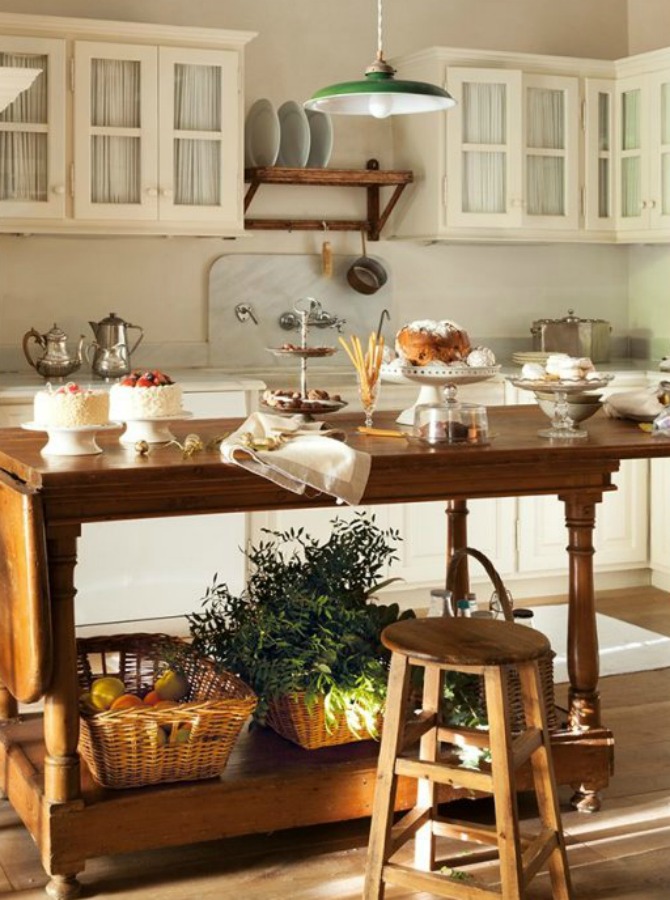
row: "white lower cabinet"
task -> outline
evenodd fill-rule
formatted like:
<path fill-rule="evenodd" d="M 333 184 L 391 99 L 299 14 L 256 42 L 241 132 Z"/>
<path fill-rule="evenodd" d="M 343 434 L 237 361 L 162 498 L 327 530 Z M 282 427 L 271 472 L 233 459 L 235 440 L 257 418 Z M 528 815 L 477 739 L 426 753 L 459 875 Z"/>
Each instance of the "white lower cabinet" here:
<path fill-rule="evenodd" d="M 665 590 L 670 590 L 670 504 L 668 500 L 670 493 L 670 459 L 653 459 L 651 463 L 650 520 L 650 555 L 652 574 L 652 585 Z"/>

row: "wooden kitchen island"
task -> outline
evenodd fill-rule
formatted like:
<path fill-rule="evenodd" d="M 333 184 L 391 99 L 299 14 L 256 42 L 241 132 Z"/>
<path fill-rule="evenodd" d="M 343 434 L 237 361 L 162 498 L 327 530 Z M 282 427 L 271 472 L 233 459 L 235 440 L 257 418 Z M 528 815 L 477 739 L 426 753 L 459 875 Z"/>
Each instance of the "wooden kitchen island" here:
<path fill-rule="evenodd" d="M 0 740 L 0 787 L 35 838 L 50 880 L 47 890 L 56 898 L 76 897 L 80 886 L 77 877 L 87 858 L 365 816 L 371 811 L 377 746 L 371 742 L 307 752 L 260 728 L 245 731 L 220 779 L 121 791 L 104 790 L 93 783 L 79 760 L 74 600 L 78 537 L 83 523 L 153 517 L 335 505 L 327 496 L 297 496 L 241 469 L 222 464 L 215 449 L 184 458 L 176 447 L 159 447 L 143 458 L 119 445 L 116 431 L 98 437 L 105 452 L 97 456 L 43 458 L 39 452 L 46 436 L 16 429 L 0 430 Z M 461 505 L 470 498 L 556 494 L 565 504 L 568 545 L 568 659 L 570 695 L 567 725 L 552 737 L 558 782 L 572 785 L 587 808 L 597 808 L 597 792 L 607 785 L 612 764 L 613 736 L 602 724 L 598 693 L 598 654 L 594 600 L 592 539 L 596 508 L 622 459 L 670 456 L 670 439 L 650 437 L 631 422 L 608 420 L 601 413 L 588 422 L 589 440 L 554 443 L 536 436 L 545 419 L 537 407 L 494 407 L 488 412 L 493 439 L 489 446 L 432 448 L 398 439 L 363 437 L 354 431 L 361 417 L 337 416 L 336 422 L 349 429 L 349 444 L 372 454 L 372 468 L 363 504 L 448 500 Z M 195 427 L 204 440 L 231 430 L 238 423 L 219 419 L 175 430 L 182 437 Z M 44 716 L 17 717 L 17 700 L 31 702 L 41 697 L 45 700 Z M 410 785 L 402 784 L 398 807 L 412 805 Z M 392 414 L 378 414 L 375 425 L 393 427 Z"/>

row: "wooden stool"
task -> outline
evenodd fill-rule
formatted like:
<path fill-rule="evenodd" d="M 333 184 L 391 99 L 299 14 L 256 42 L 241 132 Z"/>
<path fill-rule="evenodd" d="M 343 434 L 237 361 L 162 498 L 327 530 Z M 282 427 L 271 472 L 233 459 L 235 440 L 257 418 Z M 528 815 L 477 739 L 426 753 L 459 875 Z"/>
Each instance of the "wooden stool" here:
<path fill-rule="evenodd" d="M 572 895 L 550 751 L 546 718 L 537 661 L 550 648 L 546 637 L 533 629 L 502 621 L 462 618 L 430 618 L 402 621 L 384 629 L 382 643 L 392 651 L 386 710 L 380 751 L 363 900 L 382 900 L 387 882 L 448 898 L 524 900 L 527 886 L 544 862 L 548 860 L 554 900 L 570 900 Z M 489 724 L 489 731 L 442 726 L 439 714 L 444 670 L 483 675 Z M 474 862 L 473 853 L 436 863 L 435 836 L 444 836 L 498 846 L 501 888 L 495 890 L 468 876 L 461 880 L 434 871 L 441 866 L 455 867 Z M 475 825 L 438 816 L 437 787 L 440 782 L 494 795 L 496 826 Z M 514 772 L 530 758 L 541 824 L 539 833 L 530 837 L 520 832 Z M 462 768 L 455 759 L 441 760 L 440 744 L 456 742 L 490 749 L 490 770 Z M 508 713 L 507 672 L 512 665 L 518 669 L 527 729 L 512 737 Z M 393 817 L 398 776 L 418 779 L 416 806 L 393 827 Z M 424 668 L 423 708 L 417 717 L 408 705 L 411 665 Z M 391 862 L 396 850 L 416 835 L 415 867 Z M 403 756 L 403 751 L 420 738 L 419 758 Z"/>

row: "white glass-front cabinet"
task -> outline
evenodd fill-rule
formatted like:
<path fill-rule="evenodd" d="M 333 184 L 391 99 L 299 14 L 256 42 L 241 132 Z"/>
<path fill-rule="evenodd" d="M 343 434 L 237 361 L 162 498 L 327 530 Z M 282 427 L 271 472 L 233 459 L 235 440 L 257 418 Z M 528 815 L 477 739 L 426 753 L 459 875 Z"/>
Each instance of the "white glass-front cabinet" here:
<path fill-rule="evenodd" d="M 617 227 L 620 232 L 670 229 L 670 71 L 622 79 L 617 86 L 617 184 L 618 190 Z"/>
<path fill-rule="evenodd" d="M 450 186 L 447 191 L 447 224 L 456 227 L 546 229 L 577 229 L 579 224 L 579 98 L 578 79 L 564 76 L 528 75 L 519 71 L 465 68 L 449 68 L 448 88 L 458 102 L 447 124 L 447 171 Z"/>
<path fill-rule="evenodd" d="M 239 220 L 240 166 L 236 122 L 239 99 L 237 54 L 232 51 L 77 42 L 75 46 L 75 217 L 83 219 L 130 219 L 172 221 L 214 221 L 232 226 Z"/>
<path fill-rule="evenodd" d="M 65 215 L 66 185 L 65 132 L 65 41 L 0 35 L 0 66 L 41 69 L 41 73 L 29 88 L 0 113 L 0 217 L 48 219 L 61 218 Z"/>
<path fill-rule="evenodd" d="M 615 225 L 614 190 L 614 171 L 615 147 L 614 128 L 615 84 L 613 80 L 603 79 L 585 79 L 585 142 L 586 148 L 585 179 L 584 222 L 586 229 L 611 232 Z"/>

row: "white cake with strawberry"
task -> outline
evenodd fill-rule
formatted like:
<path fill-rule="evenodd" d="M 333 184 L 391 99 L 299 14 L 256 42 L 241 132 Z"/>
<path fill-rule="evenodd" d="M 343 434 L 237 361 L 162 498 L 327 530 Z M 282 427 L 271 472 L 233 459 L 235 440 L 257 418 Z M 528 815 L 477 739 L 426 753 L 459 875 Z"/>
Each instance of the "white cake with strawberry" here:
<path fill-rule="evenodd" d="M 56 388 L 49 384 L 35 394 L 33 416 L 34 424 L 45 429 L 56 428 L 76 428 L 109 425 L 109 396 L 106 390 L 84 388 L 73 382 L 69 382 Z"/>
<path fill-rule="evenodd" d="M 115 421 L 149 420 L 159 418 L 179 417 L 183 414 L 182 399 L 182 388 L 167 375 L 157 370 L 135 370 L 110 388 L 110 417 Z"/>

